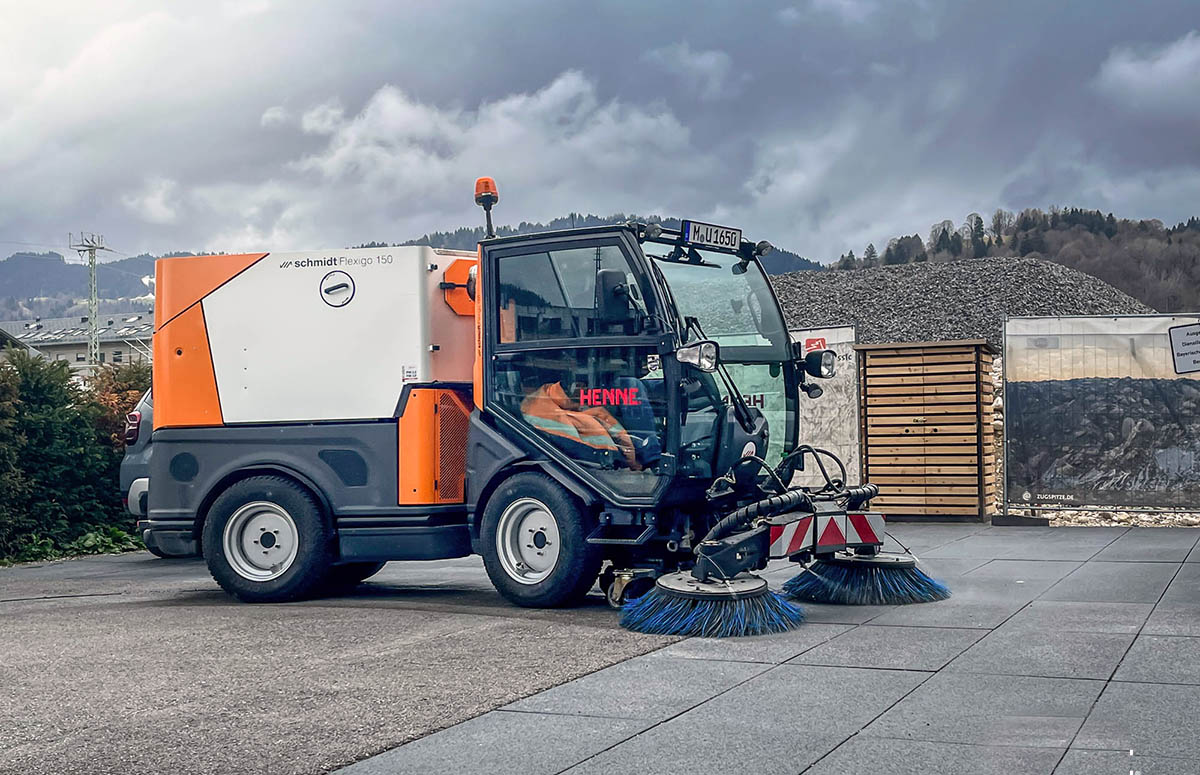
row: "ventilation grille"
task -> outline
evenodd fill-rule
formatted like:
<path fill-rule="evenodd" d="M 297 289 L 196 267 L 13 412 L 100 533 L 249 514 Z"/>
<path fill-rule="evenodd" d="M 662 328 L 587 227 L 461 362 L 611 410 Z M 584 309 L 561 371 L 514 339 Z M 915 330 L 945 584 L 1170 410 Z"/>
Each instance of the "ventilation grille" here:
<path fill-rule="evenodd" d="M 441 503 L 461 503 L 464 499 L 464 492 L 468 423 L 468 413 L 464 404 L 451 391 L 439 391 L 437 407 L 438 462 L 437 485 L 437 500 Z"/>

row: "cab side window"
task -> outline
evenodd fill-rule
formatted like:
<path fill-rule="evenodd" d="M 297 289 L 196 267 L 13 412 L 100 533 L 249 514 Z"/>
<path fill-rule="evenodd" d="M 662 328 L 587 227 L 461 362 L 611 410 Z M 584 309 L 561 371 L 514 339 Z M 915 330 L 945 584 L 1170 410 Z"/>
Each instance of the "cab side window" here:
<path fill-rule="evenodd" d="M 599 245 L 501 257 L 498 262 L 499 310 L 499 343 L 511 343 L 639 333 L 635 329 L 639 322 L 640 293 L 625 256 L 617 245 Z"/>

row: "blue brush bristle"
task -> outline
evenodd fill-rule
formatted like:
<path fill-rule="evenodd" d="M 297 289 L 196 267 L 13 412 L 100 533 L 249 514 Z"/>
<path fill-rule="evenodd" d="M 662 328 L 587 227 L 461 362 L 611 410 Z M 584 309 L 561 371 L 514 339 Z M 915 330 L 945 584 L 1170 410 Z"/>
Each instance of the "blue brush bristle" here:
<path fill-rule="evenodd" d="M 889 605 L 931 602 L 948 599 L 951 593 L 948 587 L 929 576 L 917 567 L 898 568 L 865 564 L 858 566 L 818 560 L 810 566 L 812 572 L 803 571 L 785 583 L 782 589 L 790 597 L 808 602 L 853 605 Z"/>
<path fill-rule="evenodd" d="M 657 586 L 645 594 L 624 604 L 619 624 L 630 630 L 650 634 L 713 637 L 736 637 L 785 632 L 799 626 L 804 620 L 803 610 L 772 591 L 751 598 L 735 599 L 717 597 L 700 599 L 678 596 Z"/>

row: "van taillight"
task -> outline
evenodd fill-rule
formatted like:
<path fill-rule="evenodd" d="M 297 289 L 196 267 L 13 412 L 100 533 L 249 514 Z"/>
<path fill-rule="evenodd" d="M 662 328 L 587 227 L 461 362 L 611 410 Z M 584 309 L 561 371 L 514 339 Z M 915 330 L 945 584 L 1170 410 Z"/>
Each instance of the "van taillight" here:
<path fill-rule="evenodd" d="M 133 411 L 126 415 L 126 424 L 124 434 L 124 440 L 127 446 L 135 444 L 138 440 L 141 420 L 141 412 L 137 411 Z"/>

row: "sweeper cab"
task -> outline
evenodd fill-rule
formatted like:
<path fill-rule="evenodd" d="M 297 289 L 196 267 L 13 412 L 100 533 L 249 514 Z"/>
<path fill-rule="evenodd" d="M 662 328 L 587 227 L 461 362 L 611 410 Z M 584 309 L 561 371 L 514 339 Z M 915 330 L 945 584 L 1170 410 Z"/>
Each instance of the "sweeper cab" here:
<path fill-rule="evenodd" d="M 874 486 L 848 487 L 839 460 L 797 442 L 796 402 L 834 369 L 832 352 L 804 353 L 792 340 L 760 259 L 772 246 L 746 240 L 738 229 L 684 220 L 677 228 L 641 223 L 496 237 L 490 211 L 500 198 L 492 180 L 478 182 L 475 199 L 487 212 L 488 233 L 473 253 L 421 246 L 168 258 L 157 261 L 153 388 L 156 402 L 147 525 L 159 545 L 200 545 L 213 576 L 224 589 L 246 602 L 284 601 L 355 584 L 393 560 L 434 560 L 480 554 L 499 593 L 520 606 L 560 606 L 579 601 L 597 580 L 614 606 L 643 593 L 668 574 L 684 572 L 698 585 L 713 585 L 763 566 L 770 557 L 874 556 L 883 542 L 883 519 L 867 510 Z M 825 487 L 809 490 L 788 488 L 793 470 L 824 457 Z"/>

